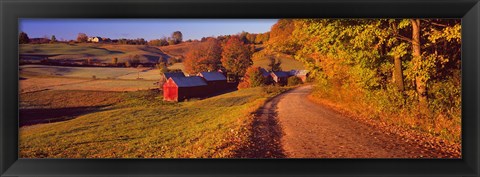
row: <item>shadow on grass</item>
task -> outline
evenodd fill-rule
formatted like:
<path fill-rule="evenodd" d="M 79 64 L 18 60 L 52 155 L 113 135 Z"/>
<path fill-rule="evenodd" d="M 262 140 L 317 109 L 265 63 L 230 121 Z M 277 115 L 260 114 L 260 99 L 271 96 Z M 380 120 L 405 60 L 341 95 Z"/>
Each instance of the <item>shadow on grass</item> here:
<path fill-rule="evenodd" d="M 239 90 L 236 88 L 226 88 L 226 89 L 214 92 L 211 93 L 206 95 L 206 98 L 208 98 L 221 95 L 233 92 Z"/>
<path fill-rule="evenodd" d="M 19 114 L 19 126 L 23 126 L 44 123 L 50 123 L 69 120 L 77 117 L 83 115 L 90 113 L 99 111 L 103 107 L 73 107 L 71 108 L 59 108 L 51 109 L 47 108 L 37 109 L 20 109 Z"/>
<path fill-rule="evenodd" d="M 261 108 L 255 113 L 255 117 L 253 121 L 250 126 L 252 133 L 249 137 L 247 142 L 246 142 L 236 151 L 234 156 L 238 158 L 286 158 L 286 155 L 281 144 L 281 138 L 283 134 L 282 129 L 277 119 L 277 106 L 283 95 L 278 95 L 269 101 Z"/>

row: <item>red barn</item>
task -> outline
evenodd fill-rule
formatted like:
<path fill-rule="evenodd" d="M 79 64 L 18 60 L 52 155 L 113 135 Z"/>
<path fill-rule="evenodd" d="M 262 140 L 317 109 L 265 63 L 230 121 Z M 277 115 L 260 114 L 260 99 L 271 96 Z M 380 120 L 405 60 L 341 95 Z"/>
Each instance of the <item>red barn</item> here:
<path fill-rule="evenodd" d="M 207 84 L 202 78 L 197 76 L 192 76 L 194 77 L 171 77 L 167 80 L 163 86 L 163 90 L 164 100 L 167 101 L 182 101 L 182 100 L 194 97 L 200 97 L 205 96 L 205 92 L 207 88 Z"/>

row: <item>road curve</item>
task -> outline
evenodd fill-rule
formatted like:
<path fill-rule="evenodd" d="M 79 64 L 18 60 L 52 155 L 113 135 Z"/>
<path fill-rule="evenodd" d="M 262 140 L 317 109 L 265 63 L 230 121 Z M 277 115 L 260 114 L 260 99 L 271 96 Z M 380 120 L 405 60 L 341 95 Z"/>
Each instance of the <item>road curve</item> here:
<path fill-rule="evenodd" d="M 346 117 L 331 109 L 312 102 L 307 98 L 313 87 L 309 85 L 294 89 L 276 97 L 269 101 L 263 108 L 259 110 L 252 126 L 253 134 L 250 139 L 251 143 L 247 149 L 242 151 L 241 157 L 260 158 L 376 158 L 436 158 L 440 156 L 439 153 L 431 149 L 426 149 L 422 146 L 406 140 L 396 135 L 383 132 L 351 118 Z"/>

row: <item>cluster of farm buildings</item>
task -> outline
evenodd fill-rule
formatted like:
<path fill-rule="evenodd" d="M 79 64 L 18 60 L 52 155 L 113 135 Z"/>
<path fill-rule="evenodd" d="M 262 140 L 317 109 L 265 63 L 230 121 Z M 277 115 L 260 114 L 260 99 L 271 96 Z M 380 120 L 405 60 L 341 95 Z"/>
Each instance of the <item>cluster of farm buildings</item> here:
<path fill-rule="evenodd" d="M 229 83 L 226 76 L 224 72 L 218 71 L 211 72 L 201 72 L 194 76 L 185 76 L 183 72 L 164 73 L 161 83 L 164 83 L 160 86 L 163 90 L 164 101 L 182 101 L 186 99 L 198 97 L 204 97 L 213 94 L 222 92 L 236 87 L 236 83 Z M 279 85 L 286 85 L 288 77 L 296 77 L 300 78 L 304 83 L 307 79 L 308 71 L 306 70 L 299 70 L 283 71 L 269 72 L 261 67 L 262 76 L 266 78 L 266 80 Z"/>

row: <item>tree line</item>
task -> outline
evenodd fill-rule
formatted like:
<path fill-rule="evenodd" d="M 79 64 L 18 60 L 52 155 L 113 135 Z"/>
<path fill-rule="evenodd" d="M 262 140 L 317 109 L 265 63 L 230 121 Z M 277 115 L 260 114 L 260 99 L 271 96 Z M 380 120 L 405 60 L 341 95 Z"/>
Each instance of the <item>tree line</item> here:
<path fill-rule="evenodd" d="M 105 37 L 99 37 L 99 42 L 104 43 L 116 44 L 131 45 L 142 45 L 163 46 L 174 45 L 183 42 L 183 35 L 180 31 L 176 31 L 172 33 L 171 37 L 165 37 L 161 39 L 155 39 L 148 41 L 142 38 L 132 39 L 121 38 L 119 39 L 112 39 Z M 76 40 L 62 41 L 58 41 L 53 34 L 49 40 L 47 37 L 39 38 L 32 38 L 34 39 L 29 38 L 28 34 L 24 32 L 19 32 L 19 44 L 26 44 L 31 43 L 35 44 L 54 43 L 60 42 L 77 43 L 84 43 L 91 42 L 88 35 L 84 33 L 78 33 Z"/>
<path fill-rule="evenodd" d="M 219 39 L 211 37 L 202 42 L 191 47 L 187 53 L 184 61 L 185 71 L 190 74 L 195 74 L 204 71 L 210 71 L 225 70 L 230 73 L 234 81 L 246 74 L 246 69 L 253 64 L 251 57 L 254 51 L 254 45 L 246 43 L 237 35 L 233 35 L 225 38 Z"/>

